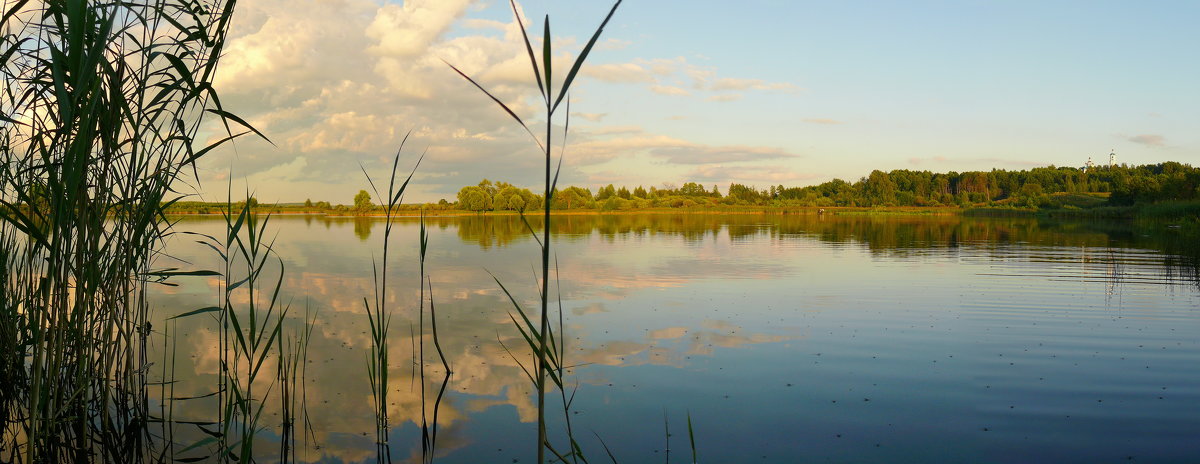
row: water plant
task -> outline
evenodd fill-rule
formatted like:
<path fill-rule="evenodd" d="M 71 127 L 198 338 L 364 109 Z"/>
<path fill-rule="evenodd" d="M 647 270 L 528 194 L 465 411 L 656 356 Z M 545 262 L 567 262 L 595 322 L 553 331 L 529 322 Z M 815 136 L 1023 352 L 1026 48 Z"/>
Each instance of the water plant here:
<path fill-rule="evenodd" d="M 388 259 L 394 220 L 401 207 L 405 192 L 424 156 L 420 156 L 406 179 L 398 183 L 399 160 L 411 132 L 403 138 L 392 163 L 386 194 L 380 191 L 365 168 L 361 168 L 384 212 L 384 229 L 381 262 L 372 264 L 374 292 L 373 304 L 364 298 L 363 302 L 370 328 L 371 344 L 367 365 L 368 380 L 370 384 L 375 424 L 376 463 L 391 463 L 392 459 L 389 435 L 388 396 L 390 367 L 388 339 L 392 316 L 388 303 Z M 421 462 L 432 463 L 437 440 L 437 417 L 452 371 L 439 342 L 432 286 L 426 273 L 426 261 L 429 237 L 425 225 L 425 216 L 421 214 L 418 241 L 418 323 L 414 337 L 417 343 L 413 350 L 413 364 L 420 390 L 421 408 Z M 443 369 L 443 375 L 432 408 L 427 408 L 427 382 L 425 348 L 426 329 L 425 305 L 428 290 L 430 336 Z"/>
<path fill-rule="evenodd" d="M 185 183 L 189 168 L 209 151 L 254 129 L 223 109 L 212 83 L 236 2 L 232 0 L 163 0 L 139 2 L 70 0 L 4 1 L 0 21 L 0 150 L 0 257 L 4 263 L 0 342 L 0 384 L 7 385 L 0 401 L 0 460 L 11 462 L 140 462 L 159 454 L 149 424 L 164 420 L 150 415 L 147 341 L 154 331 L 146 298 L 146 288 L 179 277 L 212 273 L 157 267 L 165 258 L 159 253 L 171 227 L 162 210 L 182 197 L 175 189 Z M 203 147 L 200 129 L 206 115 L 225 121 L 226 135 Z M 248 129 L 234 134 L 229 123 Z"/>
<path fill-rule="evenodd" d="M 555 170 L 552 156 L 554 116 L 560 105 L 566 101 L 563 131 L 563 153 L 569 125 L 569 91 L 582 66 L 601 34 L 621 3 L 621 0 L 615 2 L 605 18 L 576 58 L 556 92 L 554 86 L 550 20 L 547 14 L 544 21 L 542 45 L 542 60 L 540 68 L 515 0 L 509 1 L 522 33 L 522 37 L 545 110 L 545 136 L 541 140 L 511 108 L 458 68 L 447 62 L 452 69 L 486 95 L 517 122 L 534 140 L 544 156 L 544 186 L 542 220 L 542 238 L 538 240 L 541 254 L 540 295 L 540 306 L 535 323 L 526 311 L 497 278 L 497 283 L 509 298 L 517 315 L 510 317 L 533 353 L 532 370 L 524 369 L 535 387 L 537 406 L 537 463 L 545 463 L 547 449 L 565 462 L 570 455 L 576 461 L 582 453 L 568 425 L 569 452 L 557 452 L 547 438 L 546 417 L 546 396 L 550 386 L 548 380 L 563 393 L 564 415 L 569 425 L 569 401 L 566 397 L 562 376 L 564 351 L 559 348 L 550 324 L 550 268 L 552 257 L 552 225 L 550 212 L 561 166 L 562 154 Z M 531 226 L 529 231 L 537 238 Z"/>

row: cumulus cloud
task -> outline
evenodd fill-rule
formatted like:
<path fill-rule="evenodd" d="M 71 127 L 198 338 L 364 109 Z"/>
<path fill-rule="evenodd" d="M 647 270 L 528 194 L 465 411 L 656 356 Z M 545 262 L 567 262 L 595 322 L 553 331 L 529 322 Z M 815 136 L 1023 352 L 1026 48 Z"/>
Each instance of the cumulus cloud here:
<path fill-rule="evenodd" d="M 412 131 L 406 153 L 414 159 L 422 151 L 429 149 L 417 179 L 432 198 L 449 197 L 462 185 L 473 184 L 483 177 L 534 183 L 542 160 L 529 136 L 489 99 L 451 71 L 442 60 L 451 62 L 485 86 L 540 134 L 545 129 L 519 27 L 515 20 L 501 21 L 469 18 L 473 8 L 468 0 L 420 0 L 383 4 L 370 0 L 248 0 L 240 4 L 215 84 L 226 107 L 268 135 L 276 146 L 244 138 L 207 156 L 199 165 L 203 185 L 229 177 L 279 184 L 261 187 L 286 202 L 307 197 L 348 201 L 361 186 L 360 162 L 369 170 L 386 169 L 405 135 Z M 761 147 L 714 147 L 651 133 L 604 113 L 575 112 L 571 116 L 593 123 L 572 128 L 563 179 L 583 178 L 589 166 L 627 156 L 646 156 L 680 164 L 783 158 L 791 155 Z M 745 87 L 745 93 L 787 88 L 758 80 L 725 78 L 713 67 L 696 65 L 681 57 L 635 59 L 617 63 L 589 60 L 581 75 L 589 89 L 606 83 L 635 84 L 656 95 L 729 101 L 742 95 L 726 90 L 714 95 L 712 87 Z M 575 37 L 555 37 L 557 63 L 571 63 L 580 46 Z M 601 45 L 608 50 L 630 46 L 622 37 L 607 37 Z M 220 130 L 213 127 L 209 136 L 212 141 Z M 589 95 L 580 93 L 581 105 Z"/>
<path fill-rule="evenodd" d="M 1133 136 L 1127 138 L 1128 141 L 1152 147 L 1166 147 L 1166 141 L 1164 136 L 1155 134 L 1142 134 Z"/>
<path fill-rule="evenodd" d="M 366 35 L 377 42 L 371 50 L 375 53 L 397 57 L 411 57 L 423 54 L 433 42 L 440 35 L 460 16 L 465 12 L 470 0 L 407 0 L 402 5 L 388 4 L 379 9 L 370 25 L 366 29 Z"/>
<path fill-rule="evenodd" d="M 445 31 L 468 10 L 467 1 L 421 1 L 382 6 L 370 0 L 259 0 L 242 4 L 216 83 L 227 108 L 242 116 L 276 141 L 278 149 L 250 140 L 210 157 L 201 164 L 211 180 L 234 166 L 238 178 L 270 171 L 304 156 L 309 174 L 324 181 L 332 192 L 357 191 L 346 182 L 362 180 L 356 165 L 385 165 L 407 131 L 413 130 L 412 142 L 430 149 L 427 167 L 431 176 L 457 172 L 440 180 L 449 186 L 462 182 L 477 183 L 483 156 L 498 161 L 496 170 L 509 173 L 534 166 L 534 157 L 525 156 L 531 140 L 501 111 L 440 61 L 441 56 L 470 72 L 535 126 L 535 108 L 523 99 L 531 89 L 510 85 L 510 81 L 526 80 L 530 71 L 515 23 L 471 23 L 499 34 L 444 38 Z"/>

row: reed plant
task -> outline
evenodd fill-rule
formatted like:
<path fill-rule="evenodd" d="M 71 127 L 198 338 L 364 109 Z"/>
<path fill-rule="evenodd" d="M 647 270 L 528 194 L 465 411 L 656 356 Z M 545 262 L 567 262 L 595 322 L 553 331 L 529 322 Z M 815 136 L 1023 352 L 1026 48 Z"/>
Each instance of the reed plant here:
<path fill-rule="evenodd" d="M 385 193 L 380 191 L 366 169 L 360 166 L 384 213 L 384 228 L 381 263 L 372 263 L 374 291 L 374 301 L 363 300 L 371 335 L 371 346 L 367 361 L 368 380 L 370 384 L 375 422 L 376 463 L 392 463 L 389 429 L 388 393 L 391 364 L 389 357 L 389 341 L 392 311 L 388 304 L 388 260 L 393 228 L 397 215 L 401 212 L 404 195 L 424 155 L 419 158 L 406 178 L 399 183 L 399 161 L 411 131 L 402 140 L 393 161 Z M 437 439 L 437 418 L 452 372 L 441 346 L 438 335 L 433 290 L 425 269 L 429 240 L 424 215 L 422 211 L 418 240 L 418 291 L 417 324 L 414 335 L 413 360 L 414 380 L 419 384 L 421 404 L 421 460 L 425 463 L 433 463 Z M 426 325 L 425 304 L 428 296 L 429 308 L 429 336 L 443 368 L 443 375 L 432 408 L 426 407 L 429 393 L 426 369 Z"/>
<path fill-rule="evenodd" d="M 161 211 L 182 196 L 176 192 L 197 159 L 242 134 L 229 129 L 245 122 L 223 110 L 212 84 L 236 2 L 232 0 L 149 0 L 143 1 L 3 0 L 0 19 L 0 130 L 0 258 L 3 262 L 3 298 L 0 302 L 0 383 L 6 386 L 0 397 L 0 462 L 143 462 L 160 446 L 150 432 L 148 339 L 153 331 L 146 287 L 198 272 L 155 267 L 170 226 Z M 225 122 L 226 135 L 206 146 L 199 143 L 204 116 L 215 116 Z"/>
<path fill-rule="evenodd" d="M 298 432 L 307 439 L 314 435 L 311 420 L 307 410 L 306 373 L 308 362 L 308 350 L 313 330 L 316 325 L 316 312 L 306 304 L 303 325 L 297 332 L 286 332 L 285 338 L 277 345 L 277 380 L 279 384 L 279 400 L 281 417 L 279 459 L 282 464 L 298 462 L 296 436 Z M 297 424 L 300 420 L 299 429 Z"/>
<path fill-rule="evenodd" d="M 235 219 L 232 208 L 225 213 L 227 233 L 224 243 L 225 266 L 220 330 L 222 386 L 219 391 L 221 429 L 218 458 L 222 461 L 252 460 L 254 446 L 267 396 L 272 386 L 259 381 L 264 373 L 262 369 L 273 349 L 280 341 L 283 322 L 289 307 L 280 300 L 284 271 L 283 261 L 272 250 L 273 241 L 265 240 L 270 216 L 255 215 L 249 202 L 245 202 Z M 263 281 L 270 262 L 277 262 L 276 278 L 273 283 Z M 240 309 L 236 303 L 245 300 L 245 307 Z"/>
<path fill-rule="evenodd" d="M 523 367 L 535 389 L 537 406 L 537 463 L 546 462 L 546 451 L 551 451 L 557 459 L 577 461 L 582 454 L 570 426 L 570 402 L 565 395 L 565 385 L 562 377 L 565 351 L 559 348 L 550 324 L 550 268 L 552 260 L 552 225 L 550 212 L 562 161 L 561 151 L 556 170 L 552 155 L 554 116 L 560 105 L 566 101 L 563 130 L 563 153 L 569 126 L 569 91 L 582 66 L 601 34 L 621 3 L 617 0 L 576 59 L 557 90 L 554 87 L 550 20 L 547 14 L 544 21 L 542 45 L 542 60 L 540 66 L 515 1 L 509 1 L 522 33 L 523 44 L 527 52 L 535 81 L 545 108 L 545 135 L 541 140 L 514 111 L 476 81 L 452 64 L 446 62 L 453 70 L 485 94 L 518 123 L 534 140 L 544 158 L 544 186 L 542 220 L 542 236 L 538 241 L 541 257 L 540 306 L 532 319 L 527 311 L 497 278 L 497 283 L 509 298 L 516 313 L 510 317 L 533 353 L 532 370 Z M 548 440 L 546 421 L 546 396 L 552 385 L 562 393 L 569 448 L 566 452 L 559 452 Z M 536 234 L 530 226 L 530 231 L 536 239 Z"/>
<path fill-rule="evenodd" d="M 221 295 L 218 304 L 182 313 L 170 319 L 190 318 L 211 313 L 217 316 L 219 371 L 217 390 L 211 394 L 218 399 L 213 422 L 195 423 L 208 437 L 193 443 L 182 450 L 209 449 L 209 455 L 186 458 L 190 460 L 210 459 L 219 462 L 241 462 L 254 460 L 256 438 L 262 429 L 263 412 L 275 388 L 281 392 L 278 398 L 283 416 L 280 426 L 280 461 L 294 460 L 294 416 L 297 404 L 295 400 L 299 365 L 306 357 L 308 339 L 316 321 L 306 314 L 304 327 L 297 333 L 285 334 L 282 329 L 290 307 L 281 298 L 285 267 L 283 261 L 273 250 L 273 239 L 267 238 L 270 215 L 256 215 L 252 202 L 227 203 L 224 213 L 225 235 L 220 237 L 184 232 L 199 237 L 198 242 L 208 247 L 219 257 L 223 267 L 221 271 L 193 271 L 197 274 L 220 276 Z M 171 418 L 166 416 L 163 421 L 173 426 Z M 264 369 L 273 365 L 275 375 Z M 204 425 L 216 425 L 216 430 L 206 429 Z"/>

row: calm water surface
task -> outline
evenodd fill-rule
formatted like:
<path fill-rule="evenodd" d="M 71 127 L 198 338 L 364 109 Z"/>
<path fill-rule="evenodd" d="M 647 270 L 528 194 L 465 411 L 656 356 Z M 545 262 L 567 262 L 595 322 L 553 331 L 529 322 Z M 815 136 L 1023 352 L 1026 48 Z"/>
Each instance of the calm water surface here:
<path fill-rule="evenodd" d="M 578 386 L 572 419 L 592 460 L 606 460 L 595 431 L 622 462 L 665 462 L 691 462 L 685 418 L 691 413 L 701 462 L 919 462 L 1183 462 L 1200 460 L 1200 304 L 1195 245 L 1167 226 L 1130 227 L 1017 219 L 988 220 L 950 217 L 626 215 L 558 217 L 556 244 L 569 359 Z M 430 218 L 431 248 L 428 263 L 442 344 L 453 371 L 441 409 L 438 463 L 533 462 L 536 414 L 528 380 L 498 341 L 512 348 L 523 344 L 508 317 L 509 302 L 487 272 L 491 272 L 531 308 L 538 297 L 533 268 L 541 268 L 536 244 L 516 218 Z M 371 265 L 381 255 L 382 220 L 276 216 L 276 249 L 285 264 L 283 291 L 292 305 L 289 330 L 300 326 L 305 308 L 318 313 L 306 376 L 306 397 L 314 432 L 300 456 L 315 462 L 373 461 L 373 418 L 365 365 L 370 343 L 362 298 L 372 298 Z M 390 299 L 397 311 L 392 325 L 394 457 L 420 455 L 420 397 L 411 362 L 418 286 L 415 221 L 401 221 L 393 232 Z M 215 321 L 189 317 L 178 324 L 175 397 L 212 392 L 218 374 Z M 162 318 L 218 302 L 216 279 L 193 277 L 155 291 Z M 213 252 L 180 236 L 168 250 L 194 268 L 219 268 Z M 175 419 L 203 420 L 212 416 L 213 403 L 176 402 Z M 188 218 L 176 229 L 221 235 L 220 219 Z M 279 409 L 267 404 L 268 426 Z M 426 362 L 432 373 L 440 363 L 430 355 Z"/>

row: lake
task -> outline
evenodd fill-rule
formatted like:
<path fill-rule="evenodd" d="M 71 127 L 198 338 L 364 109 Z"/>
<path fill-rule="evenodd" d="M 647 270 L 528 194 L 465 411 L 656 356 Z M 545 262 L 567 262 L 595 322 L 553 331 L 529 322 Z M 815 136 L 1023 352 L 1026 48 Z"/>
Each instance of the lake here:
<path fill-rule="evenodd" d="M 555 244 L 570 384 L 576 386 L 571 418 L 576 434 L 592 462 L 609 462 L 598 435 L 620 462 L 690 462 L 687 421 L 690 414 L 700 462 L 1033 462 L 1196 461 L 1200 453 L 1200 289 L 1196 244 L 1169 226 L 930 216 L 870 215 L 629 215 L 555 217 Z M 441 345 L 453 372 L 439 408 L 438 463 L 533 462 L 536 412 L 529 381 L 507 349 L 520 354 L 523 342 L 509 317 L 512 306 L 492 275 L 529 308 L 537 307 L 538 246 L 515 217 L 428 218 L 430 248 L 427 264 Z M 272 217 L 275 250 L 284 265 L 282 295 L 291 305 L 284 332 L 300 330 L 307 312 L 316 316 L 303 381 L 311 432 L 297 439 L 302 460 L 329 462 L 374 461 L 374 419 L 366 363 L 371 341 L 363 299 L 373 299 L 372 263 L 379 267 L 385 223 L 379 218 Z M 419 298 L 416 220 L 404 219 L 392 230 L 387 297 L 395 309 L 391 329 L 391 442 L 397 462 L 420 454 L 421 405 L 431 406 L 442 373 L 437 356 L 426 346 L 427 396 L 423 401 L 413 362 Z M 219 303 L 220 281 L 212 277 L 181 277 L 177 287 L 153 286 L 160 327 L 174 334 L 156 371 L 174 365 L 173 398 L 212 393 L 219 372 L 215 319 L 205 315 L 165 321 L 167 317 Z M 213 251 L 177 234 L 157 266 L 215 270 L 222 267 Z M 172 402 L 175 420 L 211 420 L 216 412 L 212 398 Z M 175 229 L 221 236 L 225 226 L 220 218 L 181 218 Z M 278 426 L 279 407 L 269 399 L 264 410 L 267 429 Z M 551 423 L 552 437 L 561 438 L 561 413 Z M 265 457 L 273 450 L 270 430 L 263 432 Z M 178 437 L 203 437 L 181 424 Z"/>

